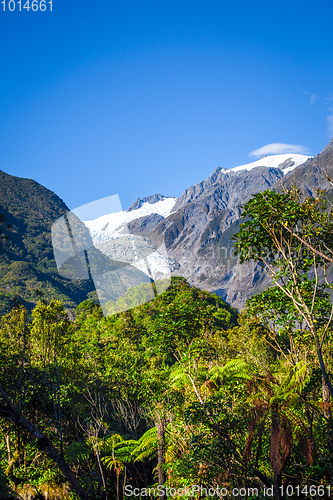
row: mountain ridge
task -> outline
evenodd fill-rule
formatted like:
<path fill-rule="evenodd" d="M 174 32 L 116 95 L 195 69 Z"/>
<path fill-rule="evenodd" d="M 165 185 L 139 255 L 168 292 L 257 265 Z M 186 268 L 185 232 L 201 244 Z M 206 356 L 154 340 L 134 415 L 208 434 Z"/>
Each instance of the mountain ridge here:
<path fill-rule="evenodd" d="M 242 307 L 249 295 L 249 291 L 257 291 L 258 287 L 265 286 L 267 281 L 260 268 L 254 264 L 240 265 L 234 254 L 231 236 L 239 230 L 242 205 L 255 193 L 269 188 L 274 189 L 278 182 L 287 177 L 306 161 L 312 160 L 308 156 L 296 154 L 282 154 L 263 157 L 250 163 L 230 169 L 217 167 L 208 178 L 188 188 L 176 199 L 170 213 L 161 211 L 160 204 L 167 203 L 168 197 L 161 201 L 162 194 L 149 197 L 149 207 L 146 199 L 138 200 L 131 207 L 130 220 L 127 216 L 127 225 L 123 224 L 117 231 L 127 232 L 149 238 L 158 246 L 164 243 L 166 247 L 173 274 L 183 276 L 193 285 L 216 293 L 235 307 Z M 97 230 L 93 236 L 97 244 L 102 234 Z M 98 220 L 87 222 L 91 230 Z M 103 237 L 110 237 L 112 230 L 111 226 L 109 236 L 104 234 Z M 142 214 L 145 206 L 146 214 Z"/>
<path fill-rule="evenodd" d="M 22 301 L 30 309 L 38 300 L 36 292 L 41 291 L 47 297 L 59 298 L 64 301 L 66 307 L 73 310 L 79 302 L 85 299 L 88 293 L 93 292 L 93 286 L 87 282 L 73 282 L 61 278 L 58 274 L 53 253 L 50 230 L 53 223 L 61 216 L 69 211 L 68 207 L 55 193 L 33 180 L 12 176 L 0 170 L 0 211 L 11 226 L 10 235 L 10 245 L 7 253 L 0 263 L 0 315 L 6 312 L 11 308 L 13 299 Z"/>
<path fill-rule="evenodd" d="M 296 183 L 304 191 L 304 195 L 314 194 L 315 189 L 328 189 L 328 196 L 332 196 L 333 191 L 326 175 L 333 178 L 333 139 L 321 153 L 312 158 L 300 155 L 274 155 L 231 169 L 217 167 L 208 178 L 184 190 L 179 198 L 168 197 L 158 194 L 138 199 L 116 220 L 113 214 L 101 217 L 94 230 L 92 220 L 86 223 L 92 232 L 107 238 L 116 230 L 121 234 L 128 232 L 149 238 L 158 245 L 165 242 L 174 275 L 184 276 L 190 284 L 217 294 L 233 306 L 239 308 L 243 307 L 247 298 L 269 284 L 260 267 L 252 263 L 240 265 L 234 253 L 231 236 L 238 232 L 241 219 L 242 206 L 254 193 L 267 189 L 285 189 Z M 0 288 L 0 298 L 7 307 L 14 295 L 31 305 L 37 301 L 36 290 L 42 290 L 48 297 L 62 298 L 69 309 L 73 309 L 78 303 L 94 293 L 92 282 L 88 280 L 71 281 L 60 277 L 57 272 L 52 249 L 50 230 L 52 224 L 68 211 L 68 207 L 56 194 L 32 180 L 15 177 L 0 171 L 0 210 L 12 226 L 11 241 L 12 247 L 0 266 L 1 271 Z"/>
<path fill-rule="evenodd" d="M 302 188 L 305 196 L 309 195 L 314 196 L 316 189 L 324 189 L 330 191 L 332 187 L 327 178 L 327 174 L 331 179 L 333 176 L 333 138 L 328 145 L 319 153 L 315 156 L 309 159 L 303 164 L 299 166 L 292 172 L 288 174 L 277 184 L 276 189 L 281 190 L 290 188 L 293 184 L 298 185 Z"/>
<path fill-rule="evenodd" d="M 193 285 L 218 294 L 225 300 L 235 307 L 243 307 L 250 291 L 254 293 L 268 282 L 260 268 L 253 263 L 240 265 L 234 254 L 231 236 L 238 231 L 240 222 L 242 205 L 255 193 L 275 186 L 282 179 L 298 168 L 309 156 L 286 154 L 262 158 L 252 163 L 230 169 L 216 168 L 208 178 L 186 189 L 176 201 L 171 213 L 162 220 L 157 217 L 154 221 L 151 214 L 149 222 L 145 217 L 129 222 L 129 231 L 144 236 L 148 236 L 158 245 L 164 241 L 170 258 L 174 263 L 173 274 L 183 276 Z M 269 166 L 264 166 L 266 162 Z"/>
<path fill-rule="evenodd" d="M 156 195 L 152 195 L 142 198 L 137 198 L 137 200 L 125 211 L 128 212 L 139 209 L 140 208 L 144 205 L 144 203 L 154 204 L 159 201 L 162 201 L 167 198 L 170 198 L 160 194 L 154 194 Z M 170 197 L 173 198 L 175 197 Z"/>

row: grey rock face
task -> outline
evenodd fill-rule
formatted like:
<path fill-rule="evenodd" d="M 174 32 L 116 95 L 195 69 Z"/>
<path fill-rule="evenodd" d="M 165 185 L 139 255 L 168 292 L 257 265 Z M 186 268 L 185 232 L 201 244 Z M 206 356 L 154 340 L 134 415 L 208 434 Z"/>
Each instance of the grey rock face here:
<path fill-rule="evenodd" d="M 166 218 L 153 227 L 157 221 L 156 217 L 148 220 L 151 216 L 133 221 L 133 226 L 129 229 L 134 232 L 146 235 L 158 244 L 164 239 L 169 257 L 178 264 L 173 274 L 186 277 L 191 284 L 218 294 L 235 307 L 243 307 L 247 298 L 257 291 L 257 284 L 265 282 L 259 266 L 250 265 L 240 265 L 235 255 L 231 238 L 239 229 L 241 213 L 241 207 L 253 194 L 273 186 L 283 175 L 281 169 L 269 167 L 257 167 L 250 171 L 244 170 L 235 172 L 217 168 L 209 178 L 187 189 L 176 202 L 173 212 Z"/>
<path fill-rule="evenodd" d="M 295 163 L 292 159 L 288 159 L 286 160 L 282 163 L 279 166 L 280 169 L 283 170 L 287 168 L 291 167 L 295 165 Z"/>
<path fill-rule="evenodd" d="M 284 176 L 284 170 L 294 165 L 293 159 L 288 159 L 280 164 L 278 168 L 259 166 L 249 170 L 227 170 L 219 167 L 205 180 L 185 190 L 177 200 L 171 214 L 165 219 L 160 220 L 158 216 L 149 216 L 132 222 L 131 231 L 148 236 L 158 244 L 164 239 L 169 256 L 177 265 L 173 274 L 183 276 L 193 285 L 217 294 L 234 307 L 241 309 L 249 297 L 269 286 L 270 280 L 260 267 L 252 262 L 241 265 L 234 253 L 232 236 L 238 232 L 241 221 L 242 206 L 254 194 L 267 189 L 283 190 L 296 184 L 304 192 L 304 196 L 314 195 L 316 189 L 327 189 L 333 201 L 332 186 L 327 179 L 327 175 L 333 180 L 333 141 L 318 155 L 302 164 Z"/>
<path fill-rule="evenodd" d="M 303 191 L 304 196 L 314 196 L 316 189 L 332 191 L 332 186 L 328 181 L 327 176 L 333 180 L 333 138 L 330 143 L 325 147 L 321 153 L 310 159 L 287 174 L 281 181 L 276 184 L 275 189 L 279 191 L 290 188 L 293 184 L 297 186 Z"/>
<path fill-rule="evenodd" d="M 158 224 L 164 220 L 164 217 L 158 214 L 153 213 L 148 216 L 146 216 L 139 218 L 127 223 L 127 228 L 131 234 L 140 234 L 138 235 L 149 233 L 155 229 L 158 225 Z"/>
<path fill-rule="evenodd" d="M 280 169 L 269 167 L 257 167 L 250 171 L 224 172 L 220 169 L 216 169 L 208 179 L 186 190 L 176 203 L 176 211 L 167 218 L 155 231 L 163 230 L 170 257 L 179 262 L 180 267 L 176 274 L 185 276 L 191 284 L 220 295 L 229 303 L 235 307 L 242 308 L 247 298 L 258 291 L 258 284 L 264 285 L 266 278 L 259 267 L 251 263 L 240 265 L 235 255 L 231 238 L 239 229 L 242 205 L 256 193 L 271 187 L 284 175 Z"/>
<path fill-rule="evenodd" d="M 142 198 L 143 199 L 137 198 L 137 200 L 125 211 L 128 212 L 141 208 L 144 203 L 147 202 L 151 204 L 153 204 L 157 202 L 165 199 L 166 197 L 160 194 L 157 194 L 146 197 Z"/>
<path fill-rule="evenodd" d="M 207 205 L 207 210 L 214 205 L 219 210 L 228 209 L 233 211 L 236 205 L 244 204 L 252 194 L 264 189 L 268 188 L 284 175 L 280 169 L 269 167 L 257 167 L 250 171 L 245 170 L 234 172 L 235 171 L 222 170 L 219 166 L 209 178 L 187 189 L 176 201 L 173 211 L 175 212 L 189 203 L 196 201 Z"/>

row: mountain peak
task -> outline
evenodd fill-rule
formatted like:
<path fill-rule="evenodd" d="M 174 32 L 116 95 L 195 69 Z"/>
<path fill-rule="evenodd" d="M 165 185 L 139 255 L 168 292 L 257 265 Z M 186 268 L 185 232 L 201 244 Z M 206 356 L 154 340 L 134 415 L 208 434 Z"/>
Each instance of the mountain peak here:
<path fill-rule="evenodd" d="M 208 178 L 207 181 L 215 182 L 218 176 L 221 171 L 225 171 L 225 169 L 222 169 L 219 165 L 212 173 Z"/>
<path fill-rule="evenodd" d="M 287 153 L 288 154 L 267 155 L 263 155 L 260 159 L 253 162 L 235 167 L 228 170 L 234 172 L 238 172 L 242 170 L 251 170 L 256 167 L 269 167 L 278 168 L 283 171 L 283 175 L 300 165 L 306 162 L 311 157 L 306 155 L 299 154 Z"/>
<path fill-rule="evenodd" d="M 323 149 L 321 153 L 318 153 L 323 156 L 328 154 L 332 152 L 333 150 L 333 138 L 328 145 Z"/>
<path fill-rule="evenodd" d="M 155 194 L 142 198 L 137 198 L 137 199 L 126 211 L 126 212 L 130 212 L 131 211 L 136 210 L 142 207 L 144 203 L 155 204 L 156 202 L 166 200 L 164 199 L 168 198 L 163 195 L 159 194 Z"/>
<path fill-rule="evenodd" d="M 331 179 L 333 175 L 333 138 L 328 145 L 318 154 L 314 157 L 310 157 L 307 161 L 294 171 L 289 174 L 279 182 L 277 187 L 279 190 L 284 188 L 289 189 L 292 185 L 296 185 L 302 188 L 305 196 L 314 196 L 317 189 L 331 190 L 331 186 L 327 178 L 328 175 Z"/>

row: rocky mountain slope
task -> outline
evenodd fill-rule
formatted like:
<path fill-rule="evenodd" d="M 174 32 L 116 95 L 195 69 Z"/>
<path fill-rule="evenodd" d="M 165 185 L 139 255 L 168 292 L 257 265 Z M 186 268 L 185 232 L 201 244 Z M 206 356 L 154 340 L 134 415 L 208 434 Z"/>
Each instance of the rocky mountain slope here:
<path fill-rule="evenodd" d="M 176 203 L 172 214 L 155 229 L 154 234 L 164 234 L 166 241 L 169 255 L 177 260 L 180 266 L 175 272 L 188 278 L 190 283 L 218 294 L 234 307 L 242 308 L 247 298 L 261 290 L 268 285 L 268 279 L 258 266 L 252 263 L 240 265 L 235 257 L 230 237 L 239 230 L 241 207 L 253 194 L 269 188 L 278 190 L 287 189 L 296 184 L 303 192 L 304 196 L 315 194 L 316 189 L 326 189 L 329 200 L 333 198 L 332 186 L 326 177 L 333 178 L 333 139 L 321 153 L 311 159 L 298 155 L 279 155 L 263 158 L 244 169 L 244 165 L 228 171 L 218 169 L 205 181 L 186 190 Z M 192 220 L 197 221 L 194 228 Z M 274 165 L 269 161 L 275 161 Z"/>
<path fill-rule="evenodd" d="M 287 178 L 308 160 L 308 156 L 292 154 L 270 156 L 229 170 L 219 167 L 205 180 L 189 188 L 175 201 L 170 214 L 163 217 L 155 212 L 155 203 L 149 207 L 150 214 L 142 217 L 138 211 L 132 212 L 132 220 L 128 222 L 128 229 L 131 233 L 143 236 L 149 236 L 158 246 L 164 241 L 169 257 L 172 262 L 173 274 L 186 277 L 190 283 L 200 288 L 216 293 L 232 305 L 239 308 L 243 307 L 247 298 L 262 289 L 268 282 L 258 266 L 251 264 L 240 265 L 234 253 L 231 237 L 239 228 L 242 206 L 253 194 L 269 188 L 273 188 L 283 179 Z"/>
<path fill-rule="evenodd" d="M 323 151 L 314 157 L 309 159 L 295 170 L 280 181 L 274 188 L 278 190 L 290 188 L 291 185 L 296 185 L 301 188 L 305 196 L 311 196 L 315 194 L 316 189 L 332 191 L 332 186 L 329 182 L 327 176 L 331 179 L 333 178 L 333 139 L 331 141 L 323 150 Z"/>
<path fill-rule="evenodd" d="M 302 188 L 305 196 L 314 193 L 317 188 L 332 189 L 325 174 L 333 176 L 332 155 L 333 146 L 331 142 L 320 154 L 313 158 L 297 154 L 286 154 L 263 157 L 259 160 L 231 169 L 218 167 L 207 179 L 185 190 L 178 199 L 166 198 L 160 195 L 155 195 L 135 202 L 126 212 L 108 215 L 87 223 L 91 232 L 95 245 L 102 251 L 104 242 L 113 235 L 128 233 L 150 238 L 157 248 L 164 243 L 166 247 L 168 260 L 173 274 L 186 277 L 191 284 L 209 291 L 216 293 L 233 306 L 239 308 L 243 307 L 247 298 L 269 284 L 267 278 L 257 265 L 249 263 L 240 266 L 237 258 L 234 254 L 232 236 L 238 231 L 241 218 L 242 205 L 255 193 L 268 189 L 284 189 L 296 184 Z"/>

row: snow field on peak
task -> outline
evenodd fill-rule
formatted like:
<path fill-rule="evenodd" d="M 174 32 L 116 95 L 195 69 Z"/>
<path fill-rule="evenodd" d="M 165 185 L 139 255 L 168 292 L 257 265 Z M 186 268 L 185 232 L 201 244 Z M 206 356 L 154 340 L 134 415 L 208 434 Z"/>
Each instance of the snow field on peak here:
<path fill-rule="evenodd" d="M 169 216 L 177 198 L 167 198 L 152 204 L 146 202 L 138 209 L 127 212 L 123 211 L 102 216 L 94 220 L 83 222 L 88 228 L 94 243 L 98 243 L 109 240 L 109 239 L 118 237 L 122 234 L 126 233 L 126 224 L 136 219 L 154 214 L 158 214 L 165 218 L 165 217 Z"/>
<path fill-rule="evenodd" d="M 166 198 L 151 204 L 147 201 L 138 209 L 127 212 L 123 211 L 112 213 L 84 222 L 90 233 L 93 241 L 94 246 L 111 259 L 123 261 L 135 267 L 154 280 L 162 276 L 170 275 L 173 265 L 167 254 L 165 244 L 158 248 L 155 247 L 155 251 L 149 251 L 149 245 L 144 237 L 136 236 L 131 236 L 132 243 L 126 240 L 126 236 L 129 232 L 127 225 L 131 221 L 154 214 L 160 215 L 165 218 L 169 216 L 178 198 Z M 266 156 L 256 161 L 229 169 L 223 169 L 222 173 L 234 172 L 249 171 L 257 167 L 263 166 L 267 167 L 280 168 L 284 175 L 305 162 L 310 156 L 289 153 L 276 155 Z M 146 249 L 147 253 L 145 258 L 138 257 L 136 253 L 135 247 L 139 248 L 142 244 Z M 294 165 L 284 168 L 280 166 L 289 159 Z"/>
<path fill-rule="evenodd" d="M 251 163 L 238 166 L 234 168 L 228 169 L 224 171 L 226 173 L 230 171 L 237 172 L 244 170 L 249 171 L 256 167 L 261 166 L 278 168 L 282 163 L 289 159 L 296 163 L 292 166 L 284 169 L 281 171 L 285 174 L 293 170 L 298 166 L 305 162 L 308 159 L 312 157 L 300 154 L 290 154 L 283 154 L 267 156 Z"/>
<path fill-rule="evenodd" d="M 138 209 L 128 212 L 122 211 L 102 216 L 94 220 L 83 222 L 88 228 L 92 238 L 94 246 L 107 256 L 127 262 L 154 280 L 163 277 L 169 276 L 171 272 L 170 261 L 167 255 L 166 249 L 164 244 L 150 254 L 144 259 L 137 257 L 136 250 L 137 245 L 149 246 L 149 242 L 145 242 L 145 238 L 138 236 L 131 236 L 132 242 L 132 246 L 124 236 L 129 233 L 127 225 L 131 221 L 154 214 L 157 214 L 165 218 L 170 214 L 176 202 L 176 198 L 167 198 L 152 204 L 146 202 Z M 112 240 L 116 246 L 108 246 Z M 122 256 L 118 255 L 122 253 L 122 246 L 124 251 Z M 130 258 L 126 257 L 126 251 Z M 119 240 L 119 244 L 115 242 Z"/>

